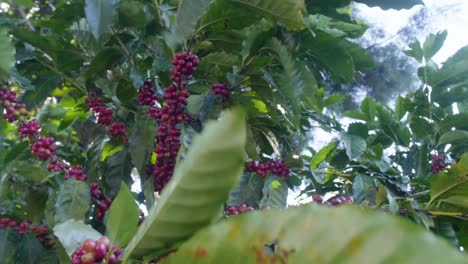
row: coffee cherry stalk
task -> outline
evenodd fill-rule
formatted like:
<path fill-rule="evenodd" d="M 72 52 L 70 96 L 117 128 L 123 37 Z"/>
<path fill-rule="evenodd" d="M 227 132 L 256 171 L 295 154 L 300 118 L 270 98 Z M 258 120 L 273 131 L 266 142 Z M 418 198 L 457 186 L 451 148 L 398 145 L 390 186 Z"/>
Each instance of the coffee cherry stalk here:
<path fill-rule="evenodd" d="M 196 55 L 186 52 L 182 53 L 177 53 L 171 63 L 174 67 L 171 73 L 171 79 L 173 83 L 165 89 L 162 98 L 165 102 L 161 102 L 160 107 L 155 104 L 158 99 L 153 89 L 153 83 L 149 81 L 145 82 L 139 90 L 138 103 L 144 106 L 149 106 L 147 116 L 155 118 L 158 124 L 158 128 L 156 138 L 156 146 L 153 151 L 157 154 L 156 164 L 150 167 L 148 171 L 155 179 L 154 191 L 161 191 L 172 177 L 175 166 L 176 160 L 180 148 L 181 122 L 190 122 L 191 118 L 186 112 L 187 99 L 190 95 L 186 88 L 187 83 L 192 79 L 192 75 L 199 63 Z"/>

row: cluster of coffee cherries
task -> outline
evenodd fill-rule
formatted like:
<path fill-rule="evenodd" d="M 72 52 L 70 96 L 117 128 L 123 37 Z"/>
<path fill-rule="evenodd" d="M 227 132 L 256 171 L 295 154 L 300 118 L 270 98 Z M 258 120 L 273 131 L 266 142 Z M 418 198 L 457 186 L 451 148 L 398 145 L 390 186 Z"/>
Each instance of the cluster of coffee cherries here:
<path fill-rule="evenodd" d="M 92 110 L 94 112 L 97 119 L 97 123 L 108 127 L 108 131 L 109 135 L 113 138 L 122 137 L 124 141 L 124 143 L 128 143 L 128 138 L 126 134 L 127 127 L 121 122 L 113 122 L 113 111 L 107 108 L 105 104 L 101 98 L 97 97 L 96 92 L 90 92 L 89 97 L 85 101 L 86 103 Z"/>
<path fill-rule="evenodd" d="M 171 72 L 171 80 L 175 83 L 180 84 L 184 84 L 191 79 L 192 79 L 192 75 L 196 69 L 199 63 L 198 57 L 196 55 L 186 52 L 181 53 L 176 53 L 174 58 L 171 62 L 172 65 L 174 65 L 174 69 Z"/>
<path fill-rule="evenodd" d="M 40 136 L 39 132 L 41 128 L 40 124 L 35 118 L 29 121 L 23 120 L 19 125 L 17 130 L 21 139 L 27 138 L 30 143 L 31 154 L 43 161 L 50 159 L 47 167 L 49 171 L 65 171 L 66 173 L 65 179 L 73 177 L 85 181 L 86 177 L 82 172 L 79 176 L 79 167 L 75 168 L 68 172 L 69 166 L 63 162 L 59 162 L 55 154 L 56 150 L 55 139 L 52 137 Z M 24 110 L 24 104 L 19 104 L 18 101 L 17 94 L 13 91 L 6 89 L 2 89 L 0 92 L 0 103 L 4 106 L 19 108 Z M 12 115 L 7 108 L 5 116 L 4 117 L 10 122 L 16 121 L 20 115 L 27 116 L 27 111 L 21 111 Z M 70 174 L 70 177 L 66 176 Z"/>
<path fill-rule="evenodd" d="M 269 173 L 271 173 L 280 177 L 287 178 L 290 176 L 290 172 L 289 168 L 285 164 L 283 160 L 273 159 L 269 160 L 269 161 L 262 163 L 258 161 L 253 161 L 246 165 L 245 170 L 248 172 L 252 172 L 264 177 Z"/>
<path fill-rule="evenodd" d="M 31 232 L 36 234 L 37 239 L 42 242 L 46 242 L 51 240 L 52 239 L 49 235 L 49 230 L 47 226 L 43 225 L 40 226 L 32 225 L 28 220 L 24 220 L 20 222 L 18 222 L 10 218 L 6 217 L 1 217 L 0 220 L 0 229 L 7 228 L 13 228 L 17 231 L 19 235 L 23 235 L 27 232 Z"/>
<path fill-rule="evenodd" d="M 127 129 L 124 123 L 122 122 L 114 122 L 109 125 L 108 130 L 109 135 L 113 138 L 115 138 L 119 137 L 123 138 L 125 144 L 129 143 L 128 142 L 128 137 L 126 134 Z"/>
<path fill-rule="evenodd" d="M 171 63 L 175 66 L 171 72 L 171 79 L 173 83 L 165 89 L 162 98 L 165 101 L 160 108 L 154 105 L 157 98 L 154 92 L 152 83 L 146 83 L 140 88 L 138 100 L 140 104 L 150 106 L 147 116 L 155 118 L 159 126 L 157 131 L 155 152 L 157 156 L 156 164 L 150 168 L 148 172 L 155 178 L 155 185 L 154 187 L 156 191 L 161 191 L 167 183 L 172 177 L 178 152 L 180 147 L 180 139 L 181 131 L 179 124 L 183 122 L 189 122 L 192 118 L 186 113 L 187 99 L 190 95 L 185 87 L 199 63 L 196 55 L 188 53 L 177 53 Z"/>
<path fill-rule="evenodd" d="M 31 146 L 31 154 L 35 156 L 41 160 L 46 160 L 50 158 L 55 152 L 56 150 L 55 141 L 53 137 L 40 136 Z"/>
<path fill-rule="evenodd" d="M 431 173 L 435 174 L 446 168 L 445 159 L 446 158 L 442 155 L 432 155 L 431 158 Z"/>
<path fill-rule="evenodd" d="M 90 185 L 90 192 L 95 209 L 96 218 L 102 221 L 105 215 L 105 214 L 111 205 L 112 204 L 112 200 L 104 195 L 102 188 L 99 187 L 98 183 L 93 183 L 91 184 Z"/>
<path fill-rule="evenodd" d="M 236 215 L 247 212 L 254 211 L 254 208 L 251 207 L 246 205 L 247 204 L 242 204 L 238 205 L 227 205 L 225 208 L 224 213 L 225 217 L 230 217 L 228 216 Z"/>
<path fill-rule="evenodd" d="M 216 83 L 211 86 L 211 94 L 220 96 L 223 103 L 227 101 L 229 99 L 230 93 L 229 89 L 227 88 L 226 84 L 222 83 Z"/>
<path fill-rule="evenodd" d="M 90 239 L 85 240 L 83 244 L 74 251 L 71 257 L 71 264 L 96 264 L 101 263 L 114 264 L 121 260 L 122 250 L 115 244 L 110 248 L 110 242 L 108 238 L 104 236 L 95 241 Z"/>
<path fill-rule="evenodd" d="M 353 197 L 349 196 L 349 197 L 340 196 L 342 197 L 335 197 L 325 202 L 324 201 L 323 196 L 319 195 L 313 195 L 312 198 L 312 203 L 320 204 L 328 206 L 338 206 L 344 204 L 352 204 L 353 202 Z"/>
<path fill-rule="evenodd" d="M 150 80 L 146 80 L 143 84 L 139 89 L 138 92 L 138 96 L 137 100 L 140 105 L 147 106 L 154 106 L 155 102 L 159 99 L 158 98 L 154 89 L 154 83 Z"/>
<path fill-rule="evenodd" d="M 38 134 L 39 136 L 39 130 L 41 129 L 41 125 L 39 123 L 36 119 L 34 119 L 30 121 L 22 121 L 19 126 L 18 128 L 19 136 L 21 139 L 25 138 L 34 139 Z"/>
<path fill-rule="evenodd" d="M 9 122 L 13 122 L 17 120 L 20 116 L 24 117 L 28 115 L 28 111 L 26 110 L 25 105 L 18 102 L 17 96 L 16 92 L 13 91 L 9 89 L 5 89 L 2 87 L 0 87 L 0 104 L 5 108 L 5 112 L 2 116 Z"/>
<path fill-rule="evenodd" d="M 71 168 L 65 176 L 64 179 L 67 180 L 71 178 L 74 178 L 79 181 L 86 181 L 87 177 L 82 166 L 80 165 L 74 165 L 76 166 L 72 166 Z"/>

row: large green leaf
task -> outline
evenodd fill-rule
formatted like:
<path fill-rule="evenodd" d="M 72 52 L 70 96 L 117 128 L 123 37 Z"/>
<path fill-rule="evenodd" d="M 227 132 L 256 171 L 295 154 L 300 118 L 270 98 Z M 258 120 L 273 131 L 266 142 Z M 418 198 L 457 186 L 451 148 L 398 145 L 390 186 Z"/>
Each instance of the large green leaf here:
<path fill-rule="evenodd" d="M 420 0 L 353 0 L 356 2 L 363 3 L 371 7 L 373 7 L 377 6 L 383 9 L 407 9 L 411 8 L 416 5 L 423 5 L 424 3 Z"/>
<path fill-rule="evenodd" d="M 311 61 L 318 62 L 331 76 L 331 77 L 340 82 L 350 83 L 353 80 L 355 72 L 355 64 L 352 56 L 345 46 L 341 44 L 340 40 L 322 31 L 318 31 L 313 35 L 308 31 L 302 31 L 299 46 L 301 52 L 304 52 L 311 57 Z"/>
<path fill-rule="evenodd" d="M 425 57 L 426 61 L 429 61 L 442 47 L 446 39 L 448 33 L 445 29 L 444 31 L 439 32 L 436 34 L 430 34 L 426 39 L 423 45 L 423 56 Z"/>
<path fill-rule="evenodd" d="M 298 208 L 290 208 L 285 211 L 273 210 L 249 213 L 233 217 L 202 230 L 187 242 L 182 245 L 177 252 L 169 256 L 163 263 L 224 263 L 228 264 L 243 263 L 356 263 L 466 263 L 468 258 L 444 241 L 425 230 L 409 222 L 384 213 L 378 213 L 350 207 L 342 207 L 334 208 L 318 206 L 312 208 L 306 206 Z M 273 243 L 277 244 L 274 254 L 268 253 L 264 247 Z"/>
<path fill-rule="evenodd" d="M 342 138 L 342 139 L 346 149 L 346 153 L 350 160 L 358 160 L 364 153 L 366 149 L 366 142 L 362 137 L 354 135 L 344 134 L 343 133 Z"/>
<path fill-rule="evenodd" d="M 34 107 L 39 104 L 43 102 L 47 97 L 49 97 L 53 90 L 57 88 L 60 84 L 62 80 L 60 75 L 54 74 L 44 74 L 35 79 L 32 83 L 36 89 L 28 91 L 23 95 L 22 100 L 28 107 Z"/>
<path fill-rule="evenodd" d="M 139 209 L 137 204 L 135 200 L 130 191 L 125 183 L 121 183 L 120 190 L 109 209 L 107 225 L 107 229 L 109 236 L 110 241 L 114 244 L 114 243 L 118 243 L 119 247 L 125 247 L 131 239 L 137 230 L 139 218 Z"/>
<path fill-rule="evenodd" d="M 89 25 L 91 33 L 98 40 L 102 33 L 108 30 L 111 25 L 116 14 L 116 6 L 117 0 L 86 0 L 85 11 L 86 19 Z"/>
<path fill-rule="evenodd" d="M 119 192 L 121 182 L 123 181 L 129 185 L 131 185 L 133 181 L 131 177 L 131 172 L 133 168 L 129 152 L 127 147 L 124 147 L 122 150 L 111 156 L 106 159 L 101 165 L 101 172 L 103 176 L 103 180 L 104 186 L 106 190 L 106 195 L 113 197 Z"/>
<path fill-rule="evenodd" d="M 304 0 L 232 0 L 233 3 L 250 9 L 255 12 L 267 17 L 271 17 L 276 20 L 284 24 L 288 29 L 293 30 L 299 30 L 304 28 L 302 17 L 302 12 L 305 7 Z"/>
<path fill-rule="evenodd" d="M 87 239 L 98 240 L 101 236 L 101 234 L 95 230 L 89 225 L 85 225 L 83 221 L 69 220 L 65 222 L 55 226 L 53 229 L 54 235 L 57 237 L 69 256 Z"/>
<path fill-rule="evenodd" d="M 112 47 L 108 47 L 103 49 L 94 57 L 89 66 L 87 70 L 85 75 L 89 78 L 95 76 L 103 76 L 107 70 L 110 70 L 112 66 L 120 60 L 123 56 L 122 50 L 120 48 Z"/>
<path fill-rule="evenodd" d="M 283 23 L 288 29 L 297 30 L 304 28 L 304 25 L 302 19 L 302 11 L 304 8 L 304 0 L 217 0 L 208 9 L 205 15 L 202 17 L 200 25 L 202 29 L 216 30 L 239 29 L 249 25 L 258 19 L 265 18 Z"/>
<path fill-rule="evenodd" d="M 193 32 L 196 24 L 205 11 L 208 6 L 213 0 L 180 0 L 179 3 L 179 7 L 177 13 L 177 19 L 171 35 L 170 36 L 170 41 L 174 43 L 171 44 L 176 44 L 181 42 Z"/>
<path fill-rule="evenodd" d="M 288 187 L 285 181 L 279 177 L 271 174 L 266 177 L 264 186 L 262 190 L 263 192 L 263 197 L 259 204 L 259 208 L 266 206 L 270 208 L 285 208 L 287 205 Z"/>
<path fill-rule="evenodd" d="M 80 220 L 84 220 L 90 204 L 91 199 L 88 185 L 83 181 L 79 181 L 73 178 L 71 178 L 63 183 L 59 191 L 55 205 L 55 216 L 54 218 L 56 223 L 64 222 L 70 219 Z"/>
<path fill-rule="evenodd" d="M 377 190 L 371 177 L 370 176 L 359 174 L 361 175 L 358 175 L 354 178 L 352 187 L 353 189 L 353 198 L 355 202 L 360 203 L 364 200 L 371 201 L 375 200 Z"/>
<path fill-rule="evenodd" d="M 154 140 L 156 133 L 156 123 L 153 119 L 145 118 L 136 118 L 134 125 L 133 125 L 129 139 L 129 152 L 132 159 L 133 165 L 138 169 L 140 173 L 144 172 L 146 163 L 149 162 L 149 158 L 153 150 L 154 144 Z"/>
<path fill-rule="evenodd" d="M 0 229 L 0 259 L 5 263 L 15 263 L 15 257 L 17 249 L 17 246 L 20 240 L 20 236 L 15 228 L 2 228 L 4 229 Z"/>
<path fill-rule="evenodd" d="M 304 21 L 306 25 L 314 29 L 320 30 L 334 37 L 344 37 L 359 36 L 363 34 L 366 30 L 367 26 L 360 24 L 354 24 L 335 19 L 321 14 L 313 14 L 305 18 Z"/>
<path fill-rule="evenodd" d="M 281 74 L 279 86 L 281 88 L 280 90 L 283 94 L 294 112 L 291 118 L 295 126 L 297 126 L 301 116 L 301 109 L 300 104 L 298 99 L 302 96 L 304 89 L 304 84 L 302 79 L 301 72 L 299 71 L 296 63 L 285 45 L 282 44 L 278 39 L 274 38 L 271 42 L 270 45 L 273 51 L 277 53 L 279 61 L 283 67 L 283 74 Z"/>
<path fill-rule="evenodd" d="M 310 168 L 313 169 L 317 169 L 318 165 L 324 161 L 329 155 L 338 145 L 339 142 L 338 141 L 334 141 L 329 144 L 318 151 L 312 158 L 310 162 Z"/>
<path fill-rule="evenodd" d="M 238 186 L 230 192 L 228 204 L 240 205 L 241 204 L 246 204 L 253 207 L 257 205 L 260 201 L 262 197 L 262 189 L 264 185 L 264 179 L 260 176 L 254 173 L 244 173 L 240 181 Z"/>
<path fill-rule="evenodd" d="M 16 263 L 29 264 L 36 264 L 41 263 L 37 260 L 44 254 L 46 250 L 39 240 L 37 239 L 35 234 L 26 233 L 21 239 L 17 246 L 16 257 Z M 53 262 L 48 262 L 53 264 Z"/>
<path fill-rule="evenodd" d="M 447 173 L 443 171 L 435 175 L 430 178 L 431 187 L 430 188 L 431 198 L 426 207 L 430 208 L 436 205 L 436 202 L 441 200 L 446 203 L 464 208 L 465 208 L 468 203 L 468 154 L 464 154 L 457 163 L 454 163 Z"/>
<path fill-rule="evenodd" d="M 14 66 L 15 62 L 15 49 L 8 34 L 7 30 L 0 28 L 0 77 L 2 77 L 2 75 L 9 75 L 11 68 Z"/>
<path fill-rule="evenodd" d="M 151 253 L 158 249 L 162 249 L 188 238 L 200 229 L 206 226 L 219 214 L 222 204 L 227 200 L 229 191 L 238 181 L 243 168 L 244 147 L 246 142 L 246 133 L 245 116 L 242 110 L 238 109 L 223 113 L 222 119 L 216 122 L 209 122 L 205 127 L 201 135 L 195 136 L 184 160 L 177 164 L 173 177 L 163 191 L 158 203 L 152 208 L 149 214 L 128 246 L 124 258 L 124 264 L 131 257 L 140 257 Z"/>
<path fill-rule="evenodd" d="M 453 130 L 455 131 L 451 131 L 447 132 L 440 137 L 438 144 L 441 145 L 446 144 L 450 144 L 463 143 L 468 142 L 468 131 L 458 130 Z"/>

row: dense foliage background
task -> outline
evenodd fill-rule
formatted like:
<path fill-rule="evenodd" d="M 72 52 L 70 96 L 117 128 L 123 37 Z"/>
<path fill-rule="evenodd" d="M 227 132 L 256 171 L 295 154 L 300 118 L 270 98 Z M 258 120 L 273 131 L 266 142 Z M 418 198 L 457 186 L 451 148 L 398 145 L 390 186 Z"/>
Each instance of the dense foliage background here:
<path fill-rule="evenodd" d="M 380 53 L 402 52 L 395 47 L 364 50 L 361 38 L 370 26 L 352 16 L 353 1 L 345 0 L 119 0 L 32 1 L 16 0 L 1 3 L 4 10 L 0 15 L 0 111 L 5 115 L 0 120 L 0 256 L 6 263 L 71 263 L 85 263 L 81 256 L 88 252 L 85 240 L 108 236 L 106 255 L 86 262 L 125 263 L 173 262 L 178 263 L 242 263 L 274 261 L 300 263 L 364 262 L 421 263 L 436 260 L 466 263 L 464 253 L 456 252 L 468 248 L 468 113 L 468 47 L 462 48 L 440 67 L 431 60 L 445 42 L 446 31 L 429 35 L 424 42 L 414 41 L 404 52 L 408 58 L 379 61 Z M 355 2 L 383 8 L 405 9 L 422 3 L 418 1 L 360 0 Z M 357 104 L 351 101 L 356 81 L 378 90 L 381 98 L 368 97 Z M 421 84 L 416 90 L 397 98 L 394 105 L 385 98 L 408 87 L 399 87 L 399 80 L 404 77 L 402 83 Z M 323 148 L 310 145 L 317 129 L 335 134 Z M 308 204 L 298 208 L 288 208 L 288 199 Z M 417 80 L 404 72 L 417 67 Z M 343 116 L 355 120 L 346 125 L 341 122 Z"/>

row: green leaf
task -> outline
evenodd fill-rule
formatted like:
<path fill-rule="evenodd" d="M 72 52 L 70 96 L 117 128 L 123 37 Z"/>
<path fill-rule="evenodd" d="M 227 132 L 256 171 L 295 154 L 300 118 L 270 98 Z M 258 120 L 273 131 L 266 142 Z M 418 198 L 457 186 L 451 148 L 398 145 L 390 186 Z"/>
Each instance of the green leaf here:
<path fill-rule="evenodd" d="M 156 124 L 153 119 L 147 118 L 137 118 L 132 128 L 131 133 L 129 139 L 129 152 L 132 159 L 133 165 L 141 172 L 145 172 L 145 166 L 149 161 L 154 145 L 154 140 L 156 133 Z"/>
<path fill-rule="evenodd" d="M 348 110 L 344 112 L 343 113 L 344 116 L 356 119 L 365 121 L 369 121 L 368 118 L 365 113 L 360 112 L 356 110 Z"/>
<path fill-rule="evenodd" d="M 430 34 L 426 39 L 423 45 L 423 55 L 427 62 L 428 61 L 441 49 L 446 39 L 448 33 L 447 30 L 443 30 L 445 31 L 438 32 L 437 34 Z"/>
<path fill-rule="evenodd" d="M 352 187 L 353 189 L 353 198 L 355 202 L 360 203 L 365 200 L 370 201 L 374 201 L 376 196 L 377 190 L 377 189 L 371 177 L 365 175 L 359 174 L 361 175 L 358 175 L 354 178 Z"/>
<path fill-rule="evenodd" d="M 310 62 L 314 61 L 319 63 L 330 74 L 332 78 L 339 82 L 349 83 L 353 80 L 355 72 L 355 64 L 351 55 L 346 48 L 346 47 L 341 44 L 339 40 L 323 32 L 317 31 L 314 36 L 308 31 L 304 31 L 301 34 L 301 40 L 299 48 L 301 52 L 304 52 L 310 56 Z M 317 67 L 315 65 L 311 68 Z"/>
<path fill-rule="evenodd" d="M 454 128 L 458 130 L 464 130 L 468 131 L 468 122 L 465 121 L 468 120 L 468 112 L 464 112 L 466 113 L 462 113 L 448 116 L 438 124 L 441 130 L 450 130 Z"/>
<path fill-rule="evenodd" d="M 1 78 L 4 74 L 6 78 L 10 73 L 11 69 L 15 64 L 15 49 L 13 45 L 6 29 L 2 28 L 0 28 L 0 76 Z"/>
<path fill-rule="evenodd" d="M 108 216 L 108 220 L 106 225 L 110 240 L 112 244 L 117 243 L 121 248 L 125 247 L 135 234 L 137 230 L 139 218 L 139 208 L 126 184 L 122 182 L 119 192 L 113 201 L 109 209 Z"/>
<path fill-rule="evenodd" d="M 216 0 L 211 3 L 207 9 L 205 13 L 200 20 L 200 26 L 198 30 L 223 31 L 229 29 L 241 29 L 250 25 L 260 18 L 255 15 L 255 13 L 240 6 L 234 4 L 232 0 Z"/>
<path fill-rule="evenodd" d="M 241 263 L 286 263 L 352 263 L 447 263 L 460 264 L 468 262 L 468 257 L 454 248 L 446 242 L 420 227 L 409 222 L 388 214 L 349 207 L 340 207 L 334 208 L 319 206 L 304 206 L 297 208 L 289 208 L 285 210 L 270 210 L 243 214 L 220 222 L 202 230 L 179 248 L 177 252 L 170 255 L 163 263 L 224 263 L 228 264 Z M 264 245 L 277 244 L 275 254 L 268 254 L 264 249 Z"/>
<path fill-rule="evenodd" d="M 339 143 L 338 141 L 333 141 L 335 142 L 332 142 L 318 151 L 312 158 L 310 162 L 310 168 L 315 170 L 316 169 L 317 169 L 319 164 L 323 162 L 330 154 L 334 150 L 335 150 Z"/>
<path fill-rule="evenodd" d="M 370 52 L 359 45 L 352 42 L 346 40 L 342 40 L 340 43 L 342 47 L 344 47 L 346 50 L 351 56 L 353 60 L 355 67 L 356 71 L 373 69 L 377 67 L 377 64 L 374 59 Z"/>
<path fill-rule="evenodd" d="M 297 127 L 301 114 L 301 110 L 298 98 L 300 98 L 304 91 L 304 86 L 302 77 L 297 65 L 291 55 L 286 46 L 281 43 L 277 38 L 273 38 L 270 43 L 270 47 L 277 53 L 279 61 L 283 67 L 283 74 L 281 74 L 281 79 L 280 86 L 281 90 L 284 94 L 283 95 L 291 106 L 294 113 L 293 124 Z"/>
<path fill-rule="evenodd" d="M 409 44 L 408 47 L 410 48 L 409 50 L 405 50 L 404 52 L 406 55 L 411 57 L 415 59 L 419 62 L 421 63 L 424 55 L 423 53 L 423 49 L 421 47 L 421 43 L 417 40 L 414 42 Z"/>
<path fill-rule="evenodd" d="M 352 135 L 358 136 L 364 139 L 366 139 L 368 138 L 369 128 L 366 124 L 360 123 L 351 123 L 348 128 L 347 134 Z"/>
<path fill-rule="evenodd" d="M 4 263 L 15 263 L 15 258 L 16 252 L 18 248 L 17 246 L 20 240 L 20 237 L 16 229 L 12 228 L 2 228 L 4 229 L 0 229 L 0 257 Z"/>
<path fill-rule="evenodd" d="M 414 135 L 421 139 L 423 139 L 432 135 L 434 127 L 425 119 L 421 117 L 416 116 L 412 116 L 410 123 L 410 127 Z"/>
<path fill-rule="evenodd" d="M 100 76 L 104 75 L 106 71 L 111 69 L 113 65 L 119 62 L 123 58 L 123 54 L 121 48 L 111 47 L 106 47 L 99 52 L 93 59 L 90 64 L 85 74 L 89 78 L 96 76 Z"/>
<path fill-rule="evenodd" d="M 252 173 L 244 173 L 240 180 L 239 185 L 230 192 L 229 197 L 228 204 L 240 205 L 241 204 L 246 204 L 253 207 L 257 205 L 260 201 L 262 197 L 262 189 L 264 185 L 264 179 L 260 176 L 256 174 Z"/>
<path fill-rule="evenodd" d="M 200 59 L 200 64 L 196 71 L 195 75 L 215 82 L 219 81 L 219 79 L 223 79 L 227 72 L 231 72 L 233 67 L 240 64 L 240 57 L 236 54 L 224 52 L 213 52 Z"/>
<path fill-rule="evenodd" d="M 60 75 L 54 74 L 45 74 L 37 76 L 39 77 L 33 81 L 32 84 L 36 88 L 32 91 L 28 91 L 23 95 L 22 100 L 28 107 L 34 107 L 43 102 L 46 98 L 50 96 L 54 89 L 55 89 L 60 85 L 62 80 Z"/>
<path fill-rule="evenodd" d="M 449 144 L 459 144 L 463 143 L 468 142 L 468 131 L 456 130 L 452 131 L 450 131 L 445 133 L 441 136 L 439 140 L 438 145 Z"/>
<path fill-rule="evenodd" d="M 305 7 L 303 0 L 231 0 L 236 5 L 242 6 L 244 8 L 249 9 L 254 12 L 261 16 L 265 17 L 270 18 L 283 24 L 290 30 L 300 30 L 304 28 L 302 16 L 302 12 Z"/>
<path fill-rule="evenodd" d="M 138 1 L 132 0 L 121 0 L 118 5 L 118 10 L 119 22 L 122 26 L 127 27 L 144 27 L 151 19 L 151 13 L 148 9 L 146 5 Z"/>
<path fill-rule="evenodd" d="M 121 151 L 109 157 L 103 162 L 101 162 L 101 173 L 104 177 L 103 178 L 104 186 L 106 190 L 106 194 L 111 197 L 114 197 L 118 193 L 122 180 L 129 185 L 133 184 L 132 183 L 131 172 L 133 168 L 129 152 L 127 147 L 124 147 Z"/>
<path fill-rule="evenodd" d="M 304 17 L 304 21 L 308 27 L 315 29 L 320 30 L 334 37 L 344 37 L 359 36 L 363 34 L 366 30 L 367 26 L 360 24 L 355 24 L 349 23 L 339 20 L 320 14 L 314 14 L 309 16 L 305 18 Z"/>
<path fill-rule="evenodd" d="M 277 176 L 270 174 L 269 173 L 267 177 L 266 177 L 264 186 L 262 190 L 263 194 L 263 197 L 259 204 L 259 207 L 267 206 L 270 208 L 285 208 L 287 205 L 288 188 L 287 184 L 284 180 Z"/>
<path fill-rule="evenodd" d="M 99 232 L 93 229 L 90 225 L 86 225 L 83 221 L 77 221 L 72 219 L 57 225 L 53 227 L 53 231 L 55 236 L 57 237 L 69 256 L 71 256 L 74 251 L 87 239 L 97 240 L 102 236 Z"/>
<path fill-rule="evenodd" d="M 466 196 L 456 195 L 441 200 L 442 202 L 452 204 L 456 206 L 462 207 L 463 208 L 468 209 L 468 200 Z"/>
<path fill-rule="evenodd" d="M 12 0 L 13 3 L 20 5 L 26 8 L 30 8 L 34 7 L 34 2 L 31 0 Z"/>
<path fill-rule="evenodd" d="M 163 191 L 158 203 L 154 206 L 134 237 L 127 247 L 123 260 L 124 263 L 130 257 L 141 257 L 186 239 L 202 228 L 209 224 L 218 214 L 222 205 L 228 197 L 229 190 L 235 186 L 238 181 L 243 169 L 243 159 L 246 136 L 245 113 L 239 109 L 224 112 L 221 120 L 214 122 L 209 122 L 205 127 L 201 135 L 195 136 L 184 160 L 177 164 L 173 177 Z"/>
<path fill-rule="evenodd" d="M 168 43 L 173 46 L 174 45 L 180 43 L 193 32 L 196 24 L 203 14 L 205 10 L 213 0 L 180 0 L 179 3 L 179 7 L 177 13 L 177 17 L 175 25 L 169 39 Z"/>
<path fill-rule="evenodd" d="M 420 0 L 355 0 L 355 2 L 357 2 L 365 4 L 371 7 L 373 7 L 377 6 L 383 9 L 409 9 L 416 5 L 424 5 L 424 3 Z"/>
<path fill-rule="evenodd" d="M 31 233 L 23 235 L 18 245 L 16 253 L 16 263 L 29 264 L 35 264 L 39 263 L 39 257 L 45 253 L 45 249 L 41 243 L 36 237 L 37 236 Z"/>
<path fill-rule="evenodd" d="M 366 149 L 366 142 L 362 137 L 353 135 L 345 134 L 342 135 L 342 140 L 344 144 L 346 149 L 346 153 L 350 160 L 354 160 L 355 161 L 360 159 L 360 158 L 364 153 Z"/>
<path fill-rule="evenodd" d="M 430 187 L 431 199 L 427 204 L 427 208 L 432 208 L 437 200 L 444 200 L 448 199 L 450 204 L 460 205 L 461 204 L 466 205 L 468 202 L 468 154 L 464 154 L 457 163 L 452 164 L 452 166 L 447 173 L 443 171 L 439 173 L 434 175 L 430 178 L 431 188 Z M 453 197 L 464 197 L 463 201 L 458 200 L 458 198 Z"/>
<path fill-rule="evenodd" d="M 108 30 L 111 25 L 116 14 L 116 6 L 117 0 L 86 0 L 85 9 L 85 13 L 86 19 L 89 25 L 91 32 L 96 39 L 99 39 L 102 34 Z"/>
<path fill-rule="evenodd" d="M 60 188 L 55 205 L 55 216 L 54 218 L 56 223 L 64 222 L 70 219 L 80 220 L 84 220 L 87 212 L 89 208 L 91 199 L 89 191 L 89 186 L 85 183 L 87 182 L 79 181 L 73 178 L 72 178 L 65 181 Z"/>
<path fill-rule="evenodd" d="M 116 145 L 114 141 L 110 141 L 106 142 L 103 148 L 101 155 L 101 161 L 105 161 L 108 157 L 110 157 L 119 152 L 122 150 L 123 150 L 123 146 L 119 144 L 120 145 Z"/>

